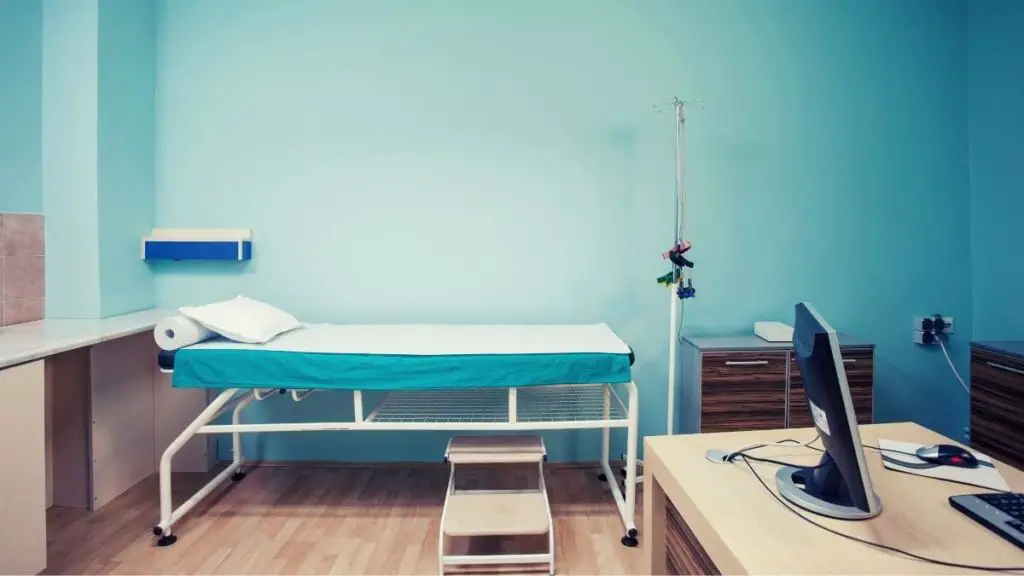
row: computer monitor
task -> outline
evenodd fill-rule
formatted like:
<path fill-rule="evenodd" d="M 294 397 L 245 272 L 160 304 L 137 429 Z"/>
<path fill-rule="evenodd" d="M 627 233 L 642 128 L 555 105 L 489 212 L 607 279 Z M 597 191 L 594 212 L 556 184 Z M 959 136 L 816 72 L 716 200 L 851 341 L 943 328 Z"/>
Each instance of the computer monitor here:
<path fill-rule="evenodd" d="M 840 519 L 857 520 L 875 517 L 882 511 L 881 501 L 874 491 L 866 463 L 836 331 L 807 302 L 796 305 L 793 345 L 802 376 L 808 408 L 825 449 L 818 466 L 805 468 L 783 467 L 776 474 L 777 489 L 782 497 L 799 507 L 824 516 Z"/>

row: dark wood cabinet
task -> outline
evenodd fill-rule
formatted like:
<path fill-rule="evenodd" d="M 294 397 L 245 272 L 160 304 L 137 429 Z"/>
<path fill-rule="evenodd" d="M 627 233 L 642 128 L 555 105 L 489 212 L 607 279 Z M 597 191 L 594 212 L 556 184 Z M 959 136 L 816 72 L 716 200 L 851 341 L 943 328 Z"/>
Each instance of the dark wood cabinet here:
<path fill-rule="evenodd" d="M 779 428 L 786 427 L 786 388 L 787 356 L 786 352 L 752 352 L 710 351 L 702 354 L 701 369 L 701 379 L 704 384 L 701 391 L 701 432 L 711 432 Z"/>
<path fill-rule="evenodd" d="M 846 376 L 857 419 L 859 424 L 867 424 L 872 422 L 873 412 L 873 349 L 853 347 L 841 349 Z M 803 380 L 797 359 L 790 357 L 789 403 L 788 427 L 807 427 L 813 425 L 803 386 Z"/>
<path fill-rule="evenodd" d="M 1024 343 L 1003 342 L 988 344 L 973 344 L 971 351 L 971 375 L 970 444 L 980 451 L 1015 467 L 1024 467 Z"/>
<path fill-rule="evenodd" d="M 754 335 L 729 337 L 684 338 L 680 350 L 677 432 L 687 433 L 806 427 L 813 426 L 803 387 L 803 380 L 791 345 L 764 342 Z M 842 334 L 839 340 L 852 399 L 859 423 L 871 423 L 873 414 L 873 346 Z"/>

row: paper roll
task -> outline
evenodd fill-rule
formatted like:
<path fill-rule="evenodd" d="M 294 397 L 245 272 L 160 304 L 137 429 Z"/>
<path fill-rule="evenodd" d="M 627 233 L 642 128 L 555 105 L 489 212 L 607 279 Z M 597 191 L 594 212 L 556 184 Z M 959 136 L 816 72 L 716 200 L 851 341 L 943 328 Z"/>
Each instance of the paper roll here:
<path fill-rule="evenodd" d="M 171 351 L 214 338 L 218 335 L 191 319 L 184 316 L 173 316 L 161 320 L 156 325 L 154 331 L 155 341 L 160 349 Z"/>

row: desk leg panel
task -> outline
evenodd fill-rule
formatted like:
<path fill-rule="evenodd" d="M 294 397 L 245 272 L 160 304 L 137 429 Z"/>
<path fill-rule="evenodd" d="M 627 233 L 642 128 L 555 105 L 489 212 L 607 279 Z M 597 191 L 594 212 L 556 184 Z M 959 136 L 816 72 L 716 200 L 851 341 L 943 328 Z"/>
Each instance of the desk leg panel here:
<path fill-rule="evenodd" d="M 45 361 L 46 390 L 50 397 L 48 402 L 52 411 L 50 435 L 52 499 L 52 505 L 92 510 L 91 471 L 92 470 L 90 440 L 92 419 L 90 397 L 90 357 L 88 348 L 79 348 L 48 357 Z"/>
<path fill-rule="evenodd" d="M 667 573 L 675 575 L 688 575 L 692 574 L 713 575 L 721 575 L 720 571 L 698 540 L 679 512 L 671 502 L 666 500 L 665 513 L 666 522 L 665 535 L 665 547 L 667 560 Z"/>
<path fill-rule="evenodd" d="M 666 559 L 667 561 L 665 537 L 666 521 L 665 515 L 667 498 L 657 476 L 652 473 L 655 466 L 652 461 L 648 470 L 643 495 L 644 546 L 647 550 L 646 557 L 647 562 L 646 573 L 653 575 L 667 574 Z"/>
<path fill-rule="evenodd" d="M 91 439 L 93 502 L 94 510 L 99 508 L 156 472 L 154 429 L 154 364 L 151 333 L 143 333 L 102 342 L 90 348 L 91 387 Z"/>

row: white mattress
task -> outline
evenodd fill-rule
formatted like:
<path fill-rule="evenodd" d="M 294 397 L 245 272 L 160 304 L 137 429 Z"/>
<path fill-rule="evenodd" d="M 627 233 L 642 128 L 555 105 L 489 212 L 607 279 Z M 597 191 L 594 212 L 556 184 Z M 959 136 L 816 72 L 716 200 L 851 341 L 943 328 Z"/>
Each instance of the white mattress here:
<path fill-rule="evenodd" d="M 172 385 L 176 387 L 228 387 L 375 390 L 407 390 L 453 388 L 513 387 L 556 384 L 623 383 L 631 380 L 632 351 L 606 324 L 574 325 L 346 325 L 314 324 L 283 334 L 263 346 L 217 339 L 182 348 L 174 353 Z"/>
<path fill-rule="evenodd" d="M 629 354 L 629 348 L 605 323 L 582 325 L 355 325 L 312 324 L 281 335 L 265 345 L 253 345 L 220 340 L 210 341 L 194 345 L 189 348 L 250 349 L 312 353 L 437 356 L 448 355 L 524 354 L 567 354 L 580 353 Z"/>

